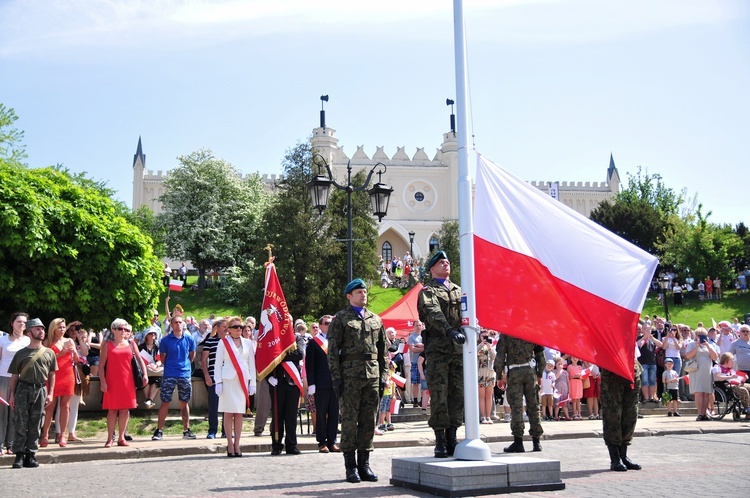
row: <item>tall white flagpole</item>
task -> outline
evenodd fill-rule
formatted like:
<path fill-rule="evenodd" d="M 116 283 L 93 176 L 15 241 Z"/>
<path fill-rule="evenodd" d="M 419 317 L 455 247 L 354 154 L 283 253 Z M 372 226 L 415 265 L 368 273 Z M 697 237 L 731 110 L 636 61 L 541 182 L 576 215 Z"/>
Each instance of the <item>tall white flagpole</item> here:
<path fill-rule="evenodd" d="M 469 129 L 467 88 L 466 49 L 462 0 L 454 0 L 454 32 L 456 87 L 458 155 L 458 189 L 459 231 L 462 298 L 462 328 L 466 336 L 466 342 L 463 348 L 465 439 L 457 446 L 454 454 L 455 458 L 466 460 L 489 460 L 492 456 L 488 445 L 479 439 L 478 381 L 477 341 L 479 332 L 476 311 L 474 267 L 473 221 L 471 191 L 471 180 L 469 174 L 469 156 L 468 143 Z"/>

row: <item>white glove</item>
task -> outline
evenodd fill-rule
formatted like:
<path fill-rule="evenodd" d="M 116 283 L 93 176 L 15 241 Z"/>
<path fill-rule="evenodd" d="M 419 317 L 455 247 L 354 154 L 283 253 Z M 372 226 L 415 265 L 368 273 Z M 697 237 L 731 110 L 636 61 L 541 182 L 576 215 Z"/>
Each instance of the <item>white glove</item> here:
<path fill-rule="evenodd" d="M 309 385 L 308 388 L 308 395 L 314 395 L 316 391 L 316 386 L 314 385 Z"/>
<path fill-rule="evenodd" d="M 268 380 L 269 385 L 276 387 L 278 383 L 278 380 L 274 377 L 269 375 Z"/>
<path fill-rule="evenodd" d="M 223 383 L 217 383 L 219 384 L 215 384 L 215 392 L 217 396 L 220 396 L 222 394 L 223 390 Z"/>
<path fill-rule="evenodd" d="M 251 384 L 248 389 L 249 396 L 252 396 L 256 394 L 256 385 L 252 384 Z"/>

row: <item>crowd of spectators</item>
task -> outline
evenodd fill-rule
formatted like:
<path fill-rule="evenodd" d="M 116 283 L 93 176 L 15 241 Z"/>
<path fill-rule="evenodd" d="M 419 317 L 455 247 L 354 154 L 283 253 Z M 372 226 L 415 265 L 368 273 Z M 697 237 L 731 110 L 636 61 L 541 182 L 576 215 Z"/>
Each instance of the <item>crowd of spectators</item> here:
<path fill-rule="evenodd" d="M 190 430 L 188 402 L 192 395 L 191 377 L 203 379 L 208 394 L 208 438 L 230 437 L 229 456 L 241 455 L 239 444 L 243 417 L 256 411 L 255 436 L 263 435 L 270 408 L 256 393 L 256 389 L 268 389 L 268 383 L 256 382 L 253 358 L 258 333 L 252 316 L 243 321 L 238 317 L 197 319 L 185 314 L 179 303 L 171 310 L 167 299 L 164 318 L 154 309 L 150 325 L 136 334 L 125 320 L 117 319 L 103 332 L 87 330 L 80 321 L 68 323 L 62 318 L 51 320 L 44 343 L 56 354 L 58 366 L 52 402 L 46 413 L 39 446 L 49 446 L 51 438 L 61 447 L 82 440 L 75 434 L 79 407 L 88 394 L 91 379 L 98 378 L 107 422 L 106 446 L 127 445 L 129 411 L 138 406 L 130 359 L 135 356 L 141 364 L 145 384 L 142 408 L 153 409 L 162 401 L 153 440 L 162 439 L 164 420 L 175 389 L 178 393 L 184 438 L 193 439 L 197 436 Z M 714 415 L 713 385 L 723 386 L 740 399 L 744 412 L 750 417 L 750 394 L 744 381 L 750 373 L 750 325 L 741 325 L 738 318 L 711 326 L 671 323 L 658 316 L 644 317 L 645 324 L 636 340 L 637 359 L 643 368 L 641 403 L 665 403 L 667 417 L 680 417 L 680 401 L 695 400 L 699 421 L 711 420 Z M 582 404 L 586 403 L 588 419 L 600 419 L 598 404 L 600 375 L 598 367 L 565 352 L 545 348 L 546 365 L 540 386 L 542 419 L 547 422 L 583 419 Z M 417 320 L 411 333 L 404 339 L 397 338 L 395 329 L 387 330 L 392 380 L 385 385 L 380 402 L 375 433 L 382 436 L 396 429 L 390 416 L 406 404 L 412 404 L 426 414 L 429 409 L 429 366 L 425 361 L 421 322 Z M 482 329 L 478 345 L 479 423 L 486 424 L 509 420 L 507 402 L 500 416 L 497 411 L 503 400 L 503 386 L 492 369 L 499 333 Z M 24 331 L 28 316 L 17 312 L 10 317 L 10 334 L 0 333 L 0 397 L 8 399 L 9 380 L 8 366 L 14 354 L 29 343 Z M 0 449 L 9 453 L 14 435 L 10 407 L 0 405 Z M 315 389 L 309 389 L 303 360 L 302 372 L 305 382 L 300 404 L 313 417 L 313 431 L 317 429 Z M 305 345 L 322 332 L 318 322 L 296 321 L 295 332 Z M 407 274 L 419 274 L 420 263 L 413 262 L 407 253 L 402 269 L 413 267 Z M 230 359 L 235 353 L 244 367 L 240 382 Z M 396 277 L 400 258 L 395 258 L 385 271 Z M 721 298 L 714 281 L 705 299 Z M 322 447 L 337 448 L 335 437 L 332 442 L 323 437 Z M 326 314 L 320 321 L 328 325 L 331 316 Z M 220 425 L 219 413 L 225 413 Z"/>

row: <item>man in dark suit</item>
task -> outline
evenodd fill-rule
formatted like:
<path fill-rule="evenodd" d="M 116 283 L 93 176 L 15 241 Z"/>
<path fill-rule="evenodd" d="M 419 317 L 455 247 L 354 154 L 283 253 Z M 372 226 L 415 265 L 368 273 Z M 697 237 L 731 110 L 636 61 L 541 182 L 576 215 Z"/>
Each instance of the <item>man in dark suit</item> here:
<path fill-rule="evenodd" d="M 288 351 L 279 365 L 275 367 L 268 379 L 272 410 L 271 432 L 272 440 L 272 456 L 280 455 L 286 444 L 286 453 L 292 455 L 300 454 L 297 444 L 296 430 L 297 426 L 297 417 L 300 395 L 300 389 L 297 383 L 301 385 L 300 362 L 304 359 L 305 349 L 304 338 L 297 334 L 296 339 L 296 348 Z M 296 381 L 284 367 L 284 363 L 290 364 L 293 375 L 297 377 Z"/>
<path fill-rule="evenodd" d="M 332 379 L 327 357 L 328 352 L 327 345 L 327 339 L 328 327 L 332 319 L 332 315 L 325 315 L 320 318 L 319 325 L 320 331 L 308 344 L 306 354 L 306 370 L 308 385 L 308 394 L 314 395 L 316 411 L 316 425 L 315 429 L 319 452 L 324 453 L 341 451 L 336 441 L 337 437 L 339 406 L 338 398 L 333 390 Z"/>

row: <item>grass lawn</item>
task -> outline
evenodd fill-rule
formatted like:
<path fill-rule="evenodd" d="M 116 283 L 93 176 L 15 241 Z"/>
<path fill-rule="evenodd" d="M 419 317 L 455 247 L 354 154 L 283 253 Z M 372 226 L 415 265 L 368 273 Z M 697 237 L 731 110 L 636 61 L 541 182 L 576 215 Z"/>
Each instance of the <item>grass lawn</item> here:
<path fill-rule="evenodd" d="M 217 316 L 241 315 L 246 316 L 248 307 L 256 317 L 260 313 L 261 302 L 254 306 L 235 307 L 226 304 L 219 299 L 217 290 L 207 289 L 199 297 L 198 293 L 190 290 L 190 285 L 197 283 L 197 277 L 189 276 L 183 292 L 170 292 L 170 309 L 179 302 L 185 311 L 186 315 L 195 316 L 198 320 L 208 317 L 212 312 Z M 369 309 L 376 313 L 380 313 L 388 308 L 404 295 L 406 291 L 395 288 L 384 289 L 378 286 L 373 286 L 369 291 Z M 160 296 L 158 312 L 164 314 L 164 300 L 168 294 L 166 290 Z M 329 311 L 330 315 L 336 313 L 339 309 Z M 345 303 L 342 297 L 341 308 Z"/>
<path fill-rule="evenodd" d="M 750 313 L 750 293 L 739 296 L 734 291 L 726 293 L 721 301 L 699 301 L 696 291 L 694 299 L 683 299 L 683 306 L 674 306 L 671 294 L 667 297 L 670 320 L 675 323 L 683 323 L 693 328 L 697 326 L 697 322 L 703 322 L 707 329 L 712 326 L 712 318 L 716 321 L 727 320 L 731 322 L 735 316 L 743 323 L 745 313 Z M 643 310 L 643 314 L 665 316 L 664 303 L 658 301 L 655 293 L 650 292 Z"/>
<path fill-rule="evenodd" d="M 98 437 L 106 440 L 106 412 L 80 412 L 76 433 L 79 437 L 90 438 Z M 128 434 L 135 436 L 151 436 L 157 426 L 157 410 L 133 410 L 130 414 L 130 419 L 128 425 Z M 203 411 L 191 412 L 190 429 L 200 437 L 205 437 L 208 431 L 208 422 L 203 420 L 207 412 Z M 183 429 L 178 410 L 171 410 L 164 426 L 163 431 L 165 435 L 182 435 Z M 246 417 L 243 421 L 243 432 L 252 434 L 254 419 Z M 221 425 L 221 416 L 219 421 Z"/>

